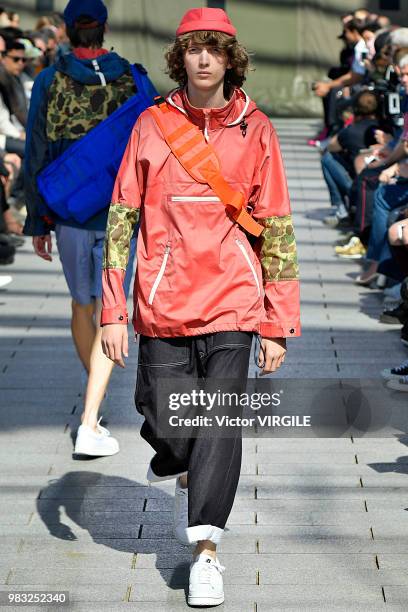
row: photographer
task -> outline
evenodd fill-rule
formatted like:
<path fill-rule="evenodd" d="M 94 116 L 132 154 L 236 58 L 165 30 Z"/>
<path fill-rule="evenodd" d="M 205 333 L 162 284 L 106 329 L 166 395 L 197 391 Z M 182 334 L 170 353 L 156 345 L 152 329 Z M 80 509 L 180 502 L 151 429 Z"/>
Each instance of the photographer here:
<path fill-rule="evenodd" d="M 380 179 L 382 183 L 375 192 L 373 208 L 373 216 L 367 257 L 371 262 L 370 266 L 357 279 L 358 284 L 369 285 L 378 275 L 378 269 L 380 262 L 392 258 L 387 239 L 388 216 L 391 211 L 408 203 L 408 122 L 408 112 L 404 116 L 404 128 L 403 133 L 397 145 L 384 160 L 374 161 L 368 168 L 373 169 L 381 169 Z M 401 83 L 408 95 L 408 54 L 399 61 L 400 79 Z"/>

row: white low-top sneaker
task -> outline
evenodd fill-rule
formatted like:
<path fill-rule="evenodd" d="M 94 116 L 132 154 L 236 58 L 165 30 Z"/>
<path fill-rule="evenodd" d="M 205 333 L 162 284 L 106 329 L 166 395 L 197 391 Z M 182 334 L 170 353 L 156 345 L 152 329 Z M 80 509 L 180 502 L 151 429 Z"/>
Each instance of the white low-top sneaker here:
<path fill-rule="evenodd" d="M 182 488 L 180 484 L 180 478 L 177 478 L 176 481 L 173 516 L 173 525 L 174 535 L 178 542 L 183 545 L 190 545 L 187 535 L 188 521 L 188 488 Z"/>
<path fill-rule="evenodd" d="M 113 455 L 119 452 L 119 443 L 115 438 L 111 436 L 109 431 L 98 424 L 98 431 L 96 432 L 86 425 L 81 425 L 78 429 L 74 452 L 76 454 L 95 456 L 108 456 Z"/>
<path fill-rule="evenodd" d="M 222 574 L 226 569 L 219 562 L 206 554 L 202 553 L 194 560 L 190 566 L 190 574 L 189 585 L 188 604 L 192 606 L 214 606 L 222 604 L 224 601 L 223 581 Z"/>
<path fill-rule="evenodd" d="M 408 392 L 408 376 L 402 376 L 402 377 L 395 379 L 391 379 L 387 381 L 387 387 L 397 391 Z"/>
<path fill-rule="evenodd" d="M 7 285 L 13 281 L 12 277 L 8 275 L 0 275 L 0 288 L 7 286 Z"/>

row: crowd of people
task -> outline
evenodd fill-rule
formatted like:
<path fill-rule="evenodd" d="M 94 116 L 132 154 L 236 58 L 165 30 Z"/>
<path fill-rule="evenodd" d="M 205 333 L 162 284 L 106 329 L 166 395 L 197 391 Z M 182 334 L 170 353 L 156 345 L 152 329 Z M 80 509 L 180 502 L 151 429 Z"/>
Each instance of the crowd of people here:
<path fill-rule="evenodd" d="M 346 235 L 334 245 L 335 255 L 341 258 L 361 261 L 363 268 L 355 280 L 356 284 L 367 287 L 376 286 L 384 291 L 384 311 L 380 317 L 381 322 L 401 326 L 401 342 L 408 347 L 408 28 L 393 25 L 387 17 L 371 13 L 364 8 L 342 17 L 342 32 L 339 37 L 344 43 L 340 54 L 339 65 L 329 70 L 327 79 L 313 84 L 314 92 L 323 100 L 324 126 L 322 131 L 307 144 L 320 148 L 322 154 L 321 163 L 331 202 L 331 213 L 323 220 L 328 226 L 338 228 Z M 401 364 L 384 370 L 382 374 L 390 388 L 408 392 L 408 359 Z"/>
<path fill-rule="evenodd" d="M 70 48 L 62 15 L 58 13 L 40 17 L 32 30 L 21 30 L 19 14 L 0 7 L 0 266 L 13 263 L 16 249 L 25 243 L 22 234 L 25 215 L 25 205 L 23 193 L 23 172 L 27 121 L 32 87 L 36 76 L 45 68 L 51 65 Z M 0 288 L 13 280 L 10 275 L 0 274 Z"/>

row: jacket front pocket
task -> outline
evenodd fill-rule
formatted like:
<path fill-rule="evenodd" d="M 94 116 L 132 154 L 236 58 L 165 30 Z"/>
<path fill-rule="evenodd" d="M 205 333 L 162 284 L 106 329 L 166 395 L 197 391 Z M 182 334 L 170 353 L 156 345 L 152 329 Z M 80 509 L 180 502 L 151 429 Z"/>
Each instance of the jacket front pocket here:
<path fill-rule="evenodd" d="M 165 272 L 167 264 L 171 249 L 170 244 L 167 244 L 165 250 L 161 266 L 153 285 L 149 295 L 148 302 L 149 305 L 152 305 L 156 292 L 159 286 Z"/>
<path fill-rule="evenodd" d="M 242 253 L 245 259 L 246 260 L 251 271 L 257 288 L 258 296 L 259 298 L 261 295 L 261 289 L 258 277 L 254 266 L 246 250 L 244 245 L 241 240 L 237 239 L 235 241 Z"/>

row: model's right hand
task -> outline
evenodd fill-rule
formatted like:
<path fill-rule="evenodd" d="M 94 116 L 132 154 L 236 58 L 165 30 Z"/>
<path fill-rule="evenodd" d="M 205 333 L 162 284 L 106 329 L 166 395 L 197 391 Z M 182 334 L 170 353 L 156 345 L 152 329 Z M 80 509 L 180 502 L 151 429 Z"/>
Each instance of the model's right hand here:
<path fill-rule="evenodd" d="M 104 326 L 102 330 L 102 349 L 104 354 L 117 365 L 123 368 L 125 368 L 123 357 L 128 357 L 128 333 L 127 326 L 122 324 L 118 324 L 109 324 Z"/>
<path fill-rule="evenodd" d="M 52 240 L 51 235 L 46 235 L 42 236 L 33 236 L 33 245 L 35 253 L 40 257 L 47 261 L 52 261 L 51 253 L 52 251 Z"/>

